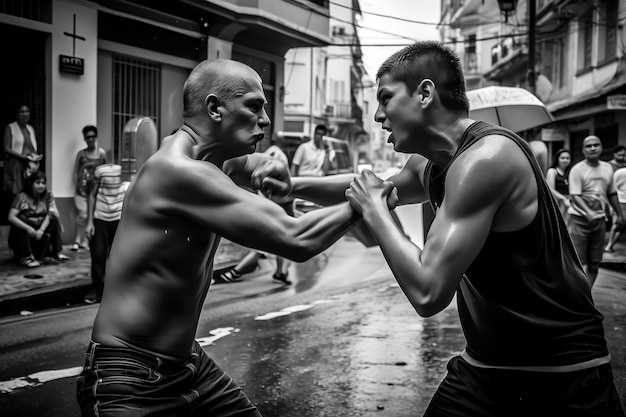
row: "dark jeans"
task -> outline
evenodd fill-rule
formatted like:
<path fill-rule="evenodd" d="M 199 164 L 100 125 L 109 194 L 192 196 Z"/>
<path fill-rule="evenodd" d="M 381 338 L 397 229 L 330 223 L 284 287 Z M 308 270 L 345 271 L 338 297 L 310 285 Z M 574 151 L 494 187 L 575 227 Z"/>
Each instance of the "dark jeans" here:
<path fill-rule="evenodd" d="M 29 237 L 27 232 L 20 228 L 11 225 L 9 232 L 8 243 L 10 248 L 13 253 L 15 258 L 19 261 L 32 256 L 36 259 L 40 260 L 45 256 L 55 255 L 61 250 L 60 243 L 60 224 L 54 219 L 50 219 L 50 222 L 44 233 L 44 235 L 39 241 Z"/>
<path fill-rule="evenodd" d="M 424 417 L 529 417 L 625 417 L 614 383 L 612 371 L 609 364 L 578 371 L 562 373 L 551 373 L 478 368 L 469 364 L 458 356 L 448 362 L 448 373 L 430 402 Z"/>
<path fill-rule="evenodd" d="M 261 417 L 260 413 L 243 392 L 214 362 L 203 350 L 198 343 L 194 344 L 190 358 L 182 364 L 170 364 L 155 356 L 134 349 L 105 347 L 91 341 L 87 351 L 84 369 L 77 378 L 77 398 L 83 416 L 117 417 L 146 416 Z"/>
<path fill-rule="evenodd" d="M 94 288 L 98 291 L 99 296 L 102 296 L 106 267 L 106 263 L 110 253 L 111 247 L 119 222 L 120 221 L 105 221 L 94 218 L 94 233 L 89 242 L 91 258 L 91 277 Z"/>

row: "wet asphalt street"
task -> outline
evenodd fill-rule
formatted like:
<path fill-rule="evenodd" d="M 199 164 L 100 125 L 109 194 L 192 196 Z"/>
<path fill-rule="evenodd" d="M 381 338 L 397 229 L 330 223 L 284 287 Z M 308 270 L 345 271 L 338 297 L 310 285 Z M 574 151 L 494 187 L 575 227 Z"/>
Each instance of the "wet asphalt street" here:
<path fill-rule="evenodd" d="M 239 283 L 212 287 L 198 327 L 197 338 L 207 351 L 244 389 L 265 417 L 384 416 L 398 417 L 421 416 L 444 374 L 447 361 L 464 348 L 464 342 L 454 302 L 446 310 L 431 318 L 419 318 L 395 282 L 377 248 L 363 249 L 358 243 L 344 239 L 325 255 L 294 269 L 296 283 L 291 287 L 278 286 L 269 280 L 273 266 L 272 259 L 263 260 L 261 269 Z M 97 305 L 77 308 L 0 322 L 0 416 L 79 416 L 74 397 L 74 376 L 78 371 Z M 602 268 L 592 295 L 606 317 L 605 324 L 618 389 L 623 403 L 626 396 L 626 304 L 623 300 L 626 292 L 626 275 Z"/>

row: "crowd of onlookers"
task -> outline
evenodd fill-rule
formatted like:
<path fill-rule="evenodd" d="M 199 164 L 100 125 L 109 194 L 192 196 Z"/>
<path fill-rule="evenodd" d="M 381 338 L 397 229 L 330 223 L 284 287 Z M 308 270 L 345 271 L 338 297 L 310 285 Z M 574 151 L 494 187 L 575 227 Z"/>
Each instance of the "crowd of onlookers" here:
<path fill-rule="evenodd" d="M 546 181 L 551 189 L 558 207 L 562 214 L 579 257 L 585 267 L 591 286 L 595 281 L 604 253 L 612 252 L 615 244 L 623 232 L 626 212 L 626 147 L 620 144 L 613 149 L 613 159 L 607 162 L 600 160 L 603 149 L 601 139 L 593 134 L 585 138 L 582 143 L 582 153 L 585 159 L 573 165 L 571 150 L 561 149 L 556 152 L 553 162 L 546 174 Z"/>
<path fill-rule="evenodd" d="M 613 159 L 607 162 L 600 160 L 603 148 L 600 138 L 591 134 L 582 141 L 583 160 L 572 165 L 572 152 L 567 149 L 559 149 L 554 156 L 552 165 L 547 169 L 546 179 L 565 222 L 577 252 L 593 286 L 604 251 L 609 254 L 624 231 L 623 224 L 626 212 L 626 146 L 618 145 L 613 150 Z M 17 263 L 27 268 L 35 268 L 46 262 L 68 260 L 68 256 L 62 253 L 62 237 L 63 227 L 54 197 L 49 190 L 45 173 L 39 169 L 43 155 L 39 153 L 34 129 L 30 124 L 30 108 L 26 105 L 20 105 L 15 121 L 6 126 L 4 134 L 5 169 L 3 179 L 3 190 L 12 202 L 8 214 L 9 229 L 8 244 Z M 75 191 L 74 195 L 75 215 L 74 240 L 70 247 L 72 251 L 91 250 L 93 288 L 84 300 L 90 303 L 99 301 L 103 288 L 105 264 L 120 216 L 123 199 L 128 183 L 121 180 L 121 166 L 108 163 L 105 150 L 98 146 L 98 128 L 89 124 L 83 128 L 82 133 L 86 146 L 77 153 L 74 168 Z M 332 156 L 322 140 L 328 129 L 320 124 L 315 130 L 313 139 L 300 145 L 290 163 L 293 175 L 325 175 Z M 260 253 L 252 251 L 236 265 L 214 273 L 213 283 L 226 283 L 240 280 L 242 275 L 257 269 Z M 288 261 L 278 258 L 273 280 L 288 285 Z M 288 162 L 284 152 L 274 143 L 266 152 L 271 156 Z M 293 217 L 293 198 L 278 202 Z"/>
<path fill-rule="evenodd" d="M 5 168 L 3 179 L 3 191 L 11 202 L 7 218 L 9 225 L 8 245 L 16 261 L 23 267 L 36 268 L 45 263 L 66 261 L 70 258 L 62 252 L 62 239 L 63 227 L 53 194 L 49 190 L 45 173 L 39 168 L 43 155 L 39 153 L 35 131 L 30 124 L 30 108 L 26 105 L 20 105 L 15 121 L 6 126 L 4 133 Z M 74 171 L 75 188 L 74 199 L 76 215 L 74 241 L 70 248 L 74 252 L 85 250 L 91 253 L 91 275 L 93 287 L 85 297 L 87 303 L 98 302 L 102 294 L 106 261 L 120 216 L 124 194 L 129 183 L 121 181 L 121 166 L 107 163 L 106 152 L 97 145 L 98 130 L 96 126 L 88 125 L 81 130 L 86 147 L 77 152 Z"/>

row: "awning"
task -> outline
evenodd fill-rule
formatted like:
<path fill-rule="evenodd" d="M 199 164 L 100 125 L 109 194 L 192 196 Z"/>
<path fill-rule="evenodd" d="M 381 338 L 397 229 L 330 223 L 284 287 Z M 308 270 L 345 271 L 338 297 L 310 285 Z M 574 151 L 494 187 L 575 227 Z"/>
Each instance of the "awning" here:
<path fill-rule="evenodd" d="M 593 100 L 598 99 L 622 87 L 626 86 L 626 82 L 620 82 L 611 84 L 602 88 L 589 91 L 561 100 L 545 105 L 552 114 L 555 121 L 565 120 L 587 115 L 603 112 L 608 110 L 606 101 L 591 103 Z"/>

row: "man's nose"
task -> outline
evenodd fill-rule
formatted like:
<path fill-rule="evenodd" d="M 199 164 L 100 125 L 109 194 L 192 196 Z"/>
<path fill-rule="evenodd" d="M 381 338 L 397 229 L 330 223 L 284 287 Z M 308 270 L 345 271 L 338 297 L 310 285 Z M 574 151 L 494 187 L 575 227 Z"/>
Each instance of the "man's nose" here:
<path fill-rule="evenodd" d="M 376 110 L 375 114 L 374 115 L 374 120 L 377 122 L 382 124 L 386 119 L 386 116 L 380 105 L 379 105 Z"/>
<path fill-rule="evenodd" d="M 263 114 L 259 119 L 258 124 L 263 128 L 267 127 L 271 125 L 271 120 L 269 116 L 265 110 L 264 109 Z"/>

